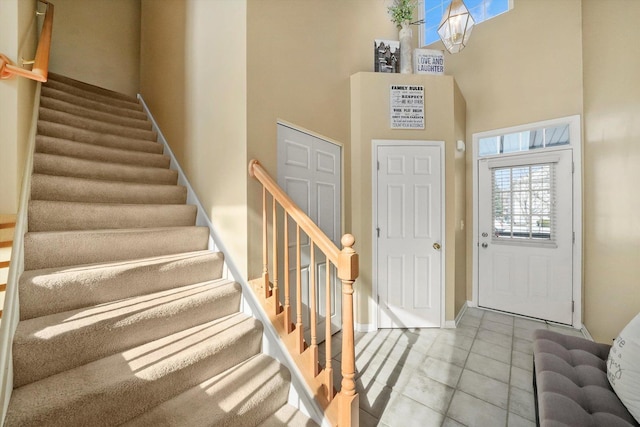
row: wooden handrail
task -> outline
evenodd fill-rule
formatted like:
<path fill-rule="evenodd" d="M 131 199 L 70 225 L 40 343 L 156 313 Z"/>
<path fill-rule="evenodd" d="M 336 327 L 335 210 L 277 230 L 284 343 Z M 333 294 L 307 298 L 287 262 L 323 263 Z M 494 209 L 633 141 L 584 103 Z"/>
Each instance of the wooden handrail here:
<path fill-rule="evenodd" d="M 33 64 L 32 70 L 28 70 L 15 65 L 9 58 L 0 53 L 0 79 L 7 79 L 14 76 L 19 76 L 42 82 L 46 82 L 48 78 L 48 71 L 53 21 L 54 5 L 45 0 L 38 0 L 47 5 L 46 12 Z"/>
<path fill-rule="evenodd" d="M 337 264 L 340 250 L 335 245 L 322 231 L 295 203 L 278 185 L 264 169 L 260 163 L 255 159 L 250 161 L 249 166 L 249 175 L 261 182 L 264 187 L 278 202 L 296 223 L 298 223 L 308 236 L 313 240 L 315 244 L 329 259 L 332 263 Z"/>
<path fill-rule="evenodd" d="M 359 273 L 358 255 L 353 248 L 356 239 L 349 234 L 345 234 L 340 241 L 344 249 L 339 249 L 295 203 L 271 177 L 256 159 L 249 162 L 249 175 L 259 181 L 263 187 L 262 195 L 263 273 L 254 290 L 261 300 L 271 321 L 285 343 L 320 405 L 324 408 L 326 417 L 333 425 L 346 426 L 359 426 L 359 399 L 355 385 L 355 356 L 353 302 L 353 285 Z M 317 323 L 316 308 L 323 305 L 316 301 L 317 291 L 322 284 L 316 284 L 315 268 L 310 268 L 309 279 L 310 343 L 305 343 L 302 310 L 300 239 L 301 230 L 308 236 L 310 251 L 310 264 L 315 266 L 315 247 L 324 253 L 326 259 L 325 284 L 325 337 L 326 345 L 324 370 L 318 362 Z M 332 264 L 336 267 L 338 277 L 342 283 L 342 312 L 341 391 L 335 393 L 331 357 L 331 272 Z M 296 248 L 295 252 L 296 266 L 296 323 L 292 325 L 289 274 L 289 217 L 296 223 Z M 283 222 L 284 226 L 284 280 L 281 285 L 284 289 L 284 307 L 280 302 L 278 294 L 278 232 L 277 203 L 284 212 Z M 268 270 L 268 244 L 267 193 L 271 194 L 272 200 L 273 265 L 271 276 Z M 269 277 L 274 278 L 270 284 Z"/>

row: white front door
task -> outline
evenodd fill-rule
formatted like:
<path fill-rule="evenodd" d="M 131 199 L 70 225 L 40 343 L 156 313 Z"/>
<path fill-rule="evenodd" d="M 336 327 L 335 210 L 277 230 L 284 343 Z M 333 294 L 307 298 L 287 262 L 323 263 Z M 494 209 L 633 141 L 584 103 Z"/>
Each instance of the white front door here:
<path fill-rule="evenodd" d="M 514 155 L 478 160 L 478 202 L 479 237 L 478 260 L 479 306 L 566 324 L 572 324 L 573 296 L 572 282 L 573 268 L 573 226 L 572 153 L 570 149 L 545 153 Z"/>
<path fill-rule="evenodd" d="M 340 249 L 341 227 L 341 147 L 331 142 L 279 123 L 278 128 L 278 183 L 291 198 L 320 228 Z M 318 342 L 322 342 L 325 336 L 326 302 L 326 259 L 316 248 L 315 252 L 316 312 L 318 317 L 317 330 Z M 310 283 L 310 239 L 301 231 L 301 277 L 304 325 L 310 325 L 310 299 L 309 295 Z M 293 322 L 296 318 L 296 227 L 293 221 L 289 221 L 289 264 L 290 290 Z M 341 329 L 341 283 L 337 278 L 334 265 L 331 272 L 331 328 L 333 334 Z M 280 301 L 284 301 L 284 286 L 281 281 L 279 287 L 281 295 Z"/>
<path fill-rule="evenodd" d="M 442 236 L 442 145 L 431 143 L 404 145 L 399 141 L 391 145 L 378 145 L 374 148 L 377 161 L 377 172 L 374 187 L 376 198 L 376 257 L 378 300 L 378 327 L 383 328 L 436 327 L 441 326 L 442 258 L 443 247 Z"/>

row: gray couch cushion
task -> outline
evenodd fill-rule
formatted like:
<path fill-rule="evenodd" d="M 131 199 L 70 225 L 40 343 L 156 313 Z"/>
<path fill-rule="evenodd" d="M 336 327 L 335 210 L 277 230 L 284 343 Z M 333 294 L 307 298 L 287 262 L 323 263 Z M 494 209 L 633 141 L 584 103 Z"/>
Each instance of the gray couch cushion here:
<path fill-rule="evenodd" d="M 540 425 L 546 427 L 564 427 L 568 426 L 585 427 L 593 426 L 622 427 L 639 426 L 612 390 L 606 375 L 606 363 L 610 346 L 593 342 L 586 339 L 561 334 L 547 330 L 538 330 L 533 333 L 534 341 L 533 345 L 538 414 Z"/>

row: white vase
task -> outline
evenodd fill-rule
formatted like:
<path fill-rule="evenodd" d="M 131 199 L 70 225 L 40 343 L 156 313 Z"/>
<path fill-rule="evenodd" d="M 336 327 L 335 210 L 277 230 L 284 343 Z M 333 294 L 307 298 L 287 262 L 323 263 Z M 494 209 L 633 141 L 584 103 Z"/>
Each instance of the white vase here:
<path fill-rule="evenodd" d="M 413 69 L 412 64 L 412 30 L 409 21 L 405 21 L 401 23 L 401 29 L 399 30 L 400 52 L 400 72 L 404 74 L 411 74 Z"/>

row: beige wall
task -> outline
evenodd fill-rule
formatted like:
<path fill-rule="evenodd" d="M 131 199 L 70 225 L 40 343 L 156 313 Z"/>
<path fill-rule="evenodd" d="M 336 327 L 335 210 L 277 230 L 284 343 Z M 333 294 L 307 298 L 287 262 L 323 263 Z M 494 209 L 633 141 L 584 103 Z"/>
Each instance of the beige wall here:
<path fill-rule="evenodd" d="M 609 343 L 632 317 L 640 312 L 640 196 L 636 186 L 640 179 L 640 46 L 636 41 L 640 35 L 637 19 L 640 15 L 640 2 L 632 0 L 583 0 L 584 96 L 584 205 L 585 233 L 584 238 L 585 324 L 596 340 Z"/>
<path fill-rule="evenodd" d="M 140 0 L 56 0 L 55 6 L 50 69 L 55 72 L 113 90 L 131 95 L 137 94 L 139 90 L 140 22 Z"/>
<path fill-rule="evenodd" d="M 397 30 L 388 19 L 385 2 L 353 1 L 235 0 L 143 0 L 140 61 L 141 89 L 207 209 L 223 231 L 226 243 L 248 235 L 250 246 L 260 248 L 258 216 L 260 201 L 258 185 L 247 179 L 245 171 L 249 158 L 258 157 L 273 175 L 276 163 L 276 120 L 280 118 L 345 144 L 345 232 L 354 232 L 359 225 L 349 213 L 358 209 L 350 200 L 350 175 L 351 154 L 350 75 L 372 69 L 371 44 L 374 38 L 397 38 Z M 584 293 L 584 322 L 597 339 L 607 342 L 640 307 L 633 279 L 638 277 L 638 197 L 622 184 L 638 180 L 637 105 L 638 46 L 632 42 L 640 3 L 633 0 L 514 0 L 514 10 L 477 26 L 468 47 L 458 55 L 446 55 L 447 74 L 454 76 L 466 103 L 466 171 L 471 171 L 471 135 L 478 132 L 574 114 L 584 115 Z M 464 159 L 454 152 L 455 177 L 450 195 L 466 187 L 467 198 L 452 197 L 456 218 L 465 212 L 465 229 L 458 221 L 455 229 L 456 261 L 450 274 L 458 284 L 462 275 L 460 247 L 466 246 L 466 294 L 456 286 L 447 288 L 453 295 L 453 307 L 447 307 L 447 318 L 458 311 L 465 299 L 471 299 L 472 225 L 471 175 L 458 167 Z M 88 23 L 112 21 L 95 19 L 95 8 L 114 3 L 111 17 L 119 7 L 128 22 L 135 13 L 136 0 L 127 2 L 58 0 L 57 11 L 87 3 L 92 9 L 91 20 L 78 11 L 72 12 Z M 128 42 L 102 32 L 102 43 L 125 47 L 112 62 L 133 62 L 136 31 L 125 27 Z M 246 266 L 247 245 L 240 243 L 231 250 L 254 277 L 260 273 L 260 255 L 253 251 Z M 81 39 L 73 25 L 61 25 L 71 34 L 59 36 L 72 45 Z M 0 21 L 15 7 L 16 0 L 1 0 Z M 83 70 L 83 76 L 111 80 L 98 71 Z M 81 48 L 92 59 L 104 48 Z M 71 54 L 74 49 L 59 46 L 59 55 Z M 460 138 L 462 125 L 456 122 L 454 140 Z M 9 42 L 4 25 L 0 46 Z M 92 60 L 74 59 L 77 68 Z M 359 245 L 366 243 L 366 235 L 356 235 Z M 0 91 L 10 87 L 1 82 Z M 430 47 L 443 48 L 439 42 Z"/>
<path fill-rule="evenodd" d="M 27 79 L 14 77 L 8 80 L 0 80 L 0 158 L 0 214 L 12 214 L 17 212 L 19 196 L 24 164 L 28 145 L 28 137 L 32 119 L 34 95 L 36 87 L 36 83 Z M 35 1 L 3 0 L 0 3 L 0 53 L 4 54 L 12 61 L 18 63 L 21 58 L 34 58 L 37 33 L 37 21 L 35 15 L 36 5 Z"/>
<path fill-rule="evenodd" d="M 637 213 L 640 206 L 640 199 L 628 184 L 639 180 L 640 153 L 637 142 L 640 131 L 636 118 L 640 112 L 640 94 L 636 80 L 640 72 L 640 54 L 638 44 L 628 43 L 639 32 L 634 20 L 640 13 L 640 3 L 630 0 L 602 1 L 594 0 L 515 0 L 513 10 L 476 27 L 469 45 L 460 55 L 446 55 L 446 72 L 456 78 L 467 102 L 467 143 L 473 133 L 580 113 L 583 120 L 584 282 L 583 293 L 584 323 L 596 340 L 609 342 L 640 308 L 640 294 L 634 281 L 640 274 L 640 227 Z M 471 225 L 472 215 L 471 174 L 467 174 L 467 225 Z M 471 299 L 472 247 L 469 243 L 467 247 L 468 280 L 467 298 Z M 467 152 L 467 171 L 471 170 L 471 148 Z M 473 230 L 468 226 L 467 241 L 472 242 Z M 441 48 L 440 42 L 429 47 Z"/>
<path fill-rule="evenodd" d="M 357 322 L 362 324 L 373 323 L 376 314 L 373 310 L 372 278 L 373 274 L 372 243 L 372 149 L 371 140 L 376 139 L 445 141 L 445 229 L 443 237 L 445 244 L 445 320 L 453 320 L 456 313 L 456 297 L 460 292 L 456 288 L 456 278 L 462 278 L 459 284 L 463 294 L 465 287 L 464 274 L 459 276 L 458 269 L 464 273 L 464 258 L 457 261 L 457 237 L 464 211 L 458 207 L 460 200 L 455 194 L 457 186 L 461 184 L 460 191 L 464 199 L 464 172 L 458 172 L 455 166 L 464 166 L 464 156 L 455 151 L 455 139 L 457 134 L 464 133 L 464 101 L 452 77 L 442 76 L 408 75 L 374 73 L 358 73 L 351 78 L 351 115 L 352 119 L 351 136 L 352 163 L 351 176 L 353 201 L 351 214 L 353 233 L 359 238 L 356 249 L 360 254 L 360 275 L 356 286 Z M 425 89 L 425 130 L 398 130 L 389 128 L 389 87 L 393 84 L 404 84 L 423 85 Z M 463 115 L 456 120 L 455 113 Z"/>
<path fill-rule="evenodd" d="M 356 72 L 373 70 L 372 44 L 375 38 L 398 39 L 398 31 L 387 15 L 386 6 L 389 2 L 372 2 L 368 0 L 333 0 L 311 1 L 279 0 L 249 0 L 247 24 L 248 148 L 248 157 L 259 159 L 272 175 L 276 177 L 276 122 L 279 118 L 344 144 L 344 165 L 347 172 L 350 162 L 350 99 L 349 78 Z M 261 271 L 260 197 L 260 187 L 253 181 L 249 187 L 249 248 L 253 248 L 250 257 L 250 277 L 257 277 Z M 344 178 L 345 198 L 345 232 L 352 232 L 349 172 Z M 356 235 L 356 247 L 362 236 Z"/>
<path fill-rule="evenodd" d="M 445 54 L 445 74 L 454 76 L 465 98 L 467 107 L 466 124 L 466 138 L 467 146 L 466 203 L 460 202 L 459 206 L 465 205 L 466 213 L 467 299 L 472 300 L 472 245 L 473 239 L 472 178 L 472 137 L 474 133 L 576 114 L 582 114 L 582 63 L 581 0 L 514 0 L 514 8 L 509 12 L 478 25 L 474 30 L 468 46 L 460 53 L 455 55 Z M 443 49 L 442 43 L 438 42 L 428 47 Z M 457 305 L 462 296 L 458 294 Z"/>
<path fill-rule="evenodd" d="M 246 2 L 239 0 L 168 0 L 164 1 L 142 0 L 141 51 L 141 92 L 174 152 L 233 260 L 243 275 L 246 271 L 247 211 L 246 203 L 247 173 L 247 153 L 246 22 Z"/>

